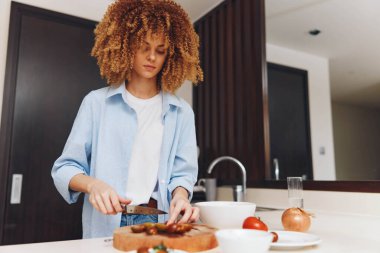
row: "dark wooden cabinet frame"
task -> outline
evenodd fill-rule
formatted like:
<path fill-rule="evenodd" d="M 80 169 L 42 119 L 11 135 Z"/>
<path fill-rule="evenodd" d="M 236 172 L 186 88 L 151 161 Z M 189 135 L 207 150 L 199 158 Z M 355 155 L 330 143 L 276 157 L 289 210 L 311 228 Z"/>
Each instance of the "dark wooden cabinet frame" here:
<path fill-rule="evenodd" d="M 1 120 L 0 139 L 0 223 L 0 245 L 2 241 L 4 230 L 2 226 L 5 222 L 6 203 L 9 202 L 10 196 L 7 196 L 7 194 L 12 182 L 12 173 L 9 171 L 11 158 L 12 132 L 16 91 L 18 61 L 21 29 L 22 16 L 31 16 L 49 20 L 64 24 L 77 25 L 81 25 L 85 27 L 95 27 L 96 23 L 97 22 L 75 17 L 56 12 L 50 11 L 27 5 L 15 2 L 12 2 L 11 9 L 10 22 L 8 40 L 8 47 L 6 63 L 6 69 L 4 83 L 3 103 Z"/>

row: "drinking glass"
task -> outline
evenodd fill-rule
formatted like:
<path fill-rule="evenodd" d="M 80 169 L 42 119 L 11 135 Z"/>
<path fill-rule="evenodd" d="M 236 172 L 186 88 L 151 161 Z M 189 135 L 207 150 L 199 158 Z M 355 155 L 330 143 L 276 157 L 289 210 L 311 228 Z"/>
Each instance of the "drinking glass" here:
<path fill-rule="evenodd" d="M 303 198 L 303 192 L 302 177 L 287 177 L 288 195 L 288 200 L 290 207 L 295 207 L 302 208 L 304 207 Z"/>
<path fill-rule="evenodd" d="M 203 186 L 205 190 L 206 197 L 206 201 L 216 201 L 217 197 L 217 179 L 215 178 L 203 178 L 198 180 L 198 186 Z"/>

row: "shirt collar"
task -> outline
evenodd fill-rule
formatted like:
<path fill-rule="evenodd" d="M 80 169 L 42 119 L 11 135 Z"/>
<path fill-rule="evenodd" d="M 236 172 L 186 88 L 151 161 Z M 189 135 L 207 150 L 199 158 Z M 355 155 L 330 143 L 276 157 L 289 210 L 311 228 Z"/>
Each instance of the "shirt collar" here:
<path fill-rule="evenodd" d="M 167 92 L 163 92 L 163 103 L 164 107 L 167 106 L 172 105 L 178 107 L 182 107 L 181 103 L 178 97 L 172 94 Z"/>
<path fill-rule="evenodd" d="M 178 97 L 172 94 L 167 92 L 163 92 L 163 104 L 164 108 L 169 108 L 170 104 L 171 105 L 178 107 L 182 107 L 181 103 Z M 106 96 L 106 98 L 109 98 L 119 94 L 122 95 L 124 94 L 126 88 L 125 87 L 124 83 L 123 83 L 118 86 L 110 86 Z M 123 96 L 123 99 L 125 101 Z"/>
<path fill-rule="evenodd" d="M 109 86 L 109 87 L 106 97 L 107 98 L 111 97 L 118 94 L 122 95 L 125 89 L 125 86 L 123 82 L 121 85 L 120 83 L 120 85 L 116 87 L 117 86 Z"/>

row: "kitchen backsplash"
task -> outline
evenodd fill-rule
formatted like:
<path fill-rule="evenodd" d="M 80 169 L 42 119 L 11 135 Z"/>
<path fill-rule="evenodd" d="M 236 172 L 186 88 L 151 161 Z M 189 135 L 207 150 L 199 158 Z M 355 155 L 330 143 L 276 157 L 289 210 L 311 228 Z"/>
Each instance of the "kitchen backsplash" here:
<path fill-rule="evenodd" d="M 340 213 L 357 214 L 361 215 L 380 216 L 380 193 L 368 193 L 321 191 L 310 191 L 304 190 L 304 201 L 305 209 L 313 211 L 318 211 Z M 259 206 L 263 207 L 280 208 L 287 208 L 288 205 L 287 200 L 287 190 L 275 189 L 251 188 L 247 188 L 247 201 L 255 203 Z M 232 187 L 218 187 L 218 200 L 232 200 Z"/>

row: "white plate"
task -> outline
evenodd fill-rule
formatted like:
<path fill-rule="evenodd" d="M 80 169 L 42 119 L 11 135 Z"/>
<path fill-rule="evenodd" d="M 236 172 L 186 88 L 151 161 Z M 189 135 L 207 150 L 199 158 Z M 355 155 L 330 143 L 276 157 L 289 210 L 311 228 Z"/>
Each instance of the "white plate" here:
<path fill-rule="evenodd" d="M 285 231 L 275 231 L 278 235 L 278 241 L 271 244 L 271 249 L 293 249 L 316 245 L 320 243 L 321 243 L 321 239 L 317 236 L 312 234 L 306 233 L 297 232 Z"/>

